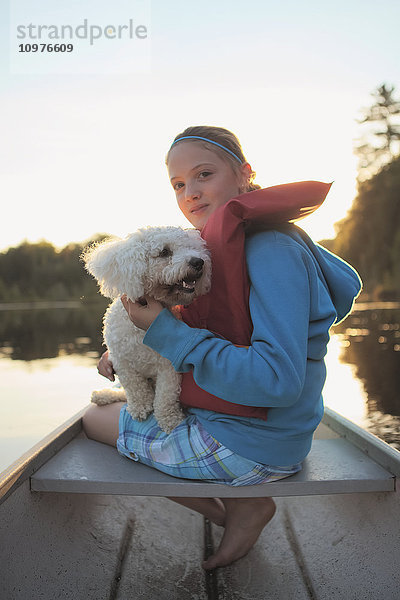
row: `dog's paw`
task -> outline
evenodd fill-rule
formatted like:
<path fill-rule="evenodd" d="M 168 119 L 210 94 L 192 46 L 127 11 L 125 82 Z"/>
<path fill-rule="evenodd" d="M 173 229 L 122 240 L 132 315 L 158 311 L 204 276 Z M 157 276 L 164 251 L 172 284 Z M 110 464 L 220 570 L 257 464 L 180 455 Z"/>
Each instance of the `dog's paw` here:
<path fill-rule="evenodd" d="M 131 416 L 134 420 L 141 421 L 145 421 L 152 412 L 152 409 L 150 410 L 143 407 L 140 408 L 136 407 L 131 407 L 128 403 L 127 407 L 127 411 Z"/>
<path fill-rule="evenodd" d="M 157 422 L 160 427 L 165 433 L 169 434 L 184 420 L 185 416 L 182 412 L 177 413 L 179 414 L 173 415 L 168 415 L 167 417 L 161 418 L 162 417 L 157 418 Z"/>
<path fill-rule="evenodd" d="M 123 389 L 110 389 L 106 388 L 102 390 L 96 390 L 92 392 L 91 398 L 91 402 L 99 406 L 110 404 L 116 402 L 126 402 L 126 397 L 125 393 Z"/>

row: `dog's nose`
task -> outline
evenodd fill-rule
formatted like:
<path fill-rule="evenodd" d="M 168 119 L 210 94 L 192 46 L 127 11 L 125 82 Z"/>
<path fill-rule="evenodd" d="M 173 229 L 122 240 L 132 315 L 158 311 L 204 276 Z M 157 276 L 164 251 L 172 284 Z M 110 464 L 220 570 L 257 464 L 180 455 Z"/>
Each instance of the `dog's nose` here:
<path fill-rule="evenodd" d="M 204 264 L 204 262 L 201 258 L 193 257 L 192 257 L 189 262 L 189 265 L 195 269 L 195 270 L 200 271 L 202 268 Z"/>

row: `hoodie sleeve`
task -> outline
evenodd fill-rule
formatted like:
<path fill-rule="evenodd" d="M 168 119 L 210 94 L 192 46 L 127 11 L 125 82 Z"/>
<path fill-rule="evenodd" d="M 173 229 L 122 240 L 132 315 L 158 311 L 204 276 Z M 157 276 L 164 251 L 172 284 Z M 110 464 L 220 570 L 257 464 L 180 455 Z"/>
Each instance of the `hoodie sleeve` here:
<path fill-rule="evenodd" d="M 227 401 L 238 404 L 263 407 L 289 406 L 295 403 L 301 394 L 305 382 L 310 311 L 310 260 L 305 251 L 286 236 L 277 234 L 273 230 L 252 236 L 247 244 L 246 253 L 251 284 L 250 293 L 250 310 L 254 328 L 250 348 L 237 347 L 228 341 L 217 337 L 207 330 L 192 328 L 177 319 L 166 309 L 160 313 L 146 333 L 144 343 L 171 361 L 178 373 L 193 370 L 194 379 L 201 388 Z"/>

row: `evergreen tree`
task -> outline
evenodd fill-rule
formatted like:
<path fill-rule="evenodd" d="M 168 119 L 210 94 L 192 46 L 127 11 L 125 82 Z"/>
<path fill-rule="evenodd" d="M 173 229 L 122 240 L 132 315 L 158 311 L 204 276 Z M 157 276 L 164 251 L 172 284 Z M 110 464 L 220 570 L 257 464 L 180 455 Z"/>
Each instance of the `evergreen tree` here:
<path fill-rule="evenodd" d="M 335 225 L 336 235 L 332 250 L 351 263 L 359 272 L 364 282 L 365 291 L 374 299 L 381 300 L 391 300 L 400 298 L 400 279 L 399 275 L 400 253 L 400 156 L 385 166 L 376 174 L 366 181 L 359 182 L 357 195 L 350 210 L 345 218 Z"/>
<path fill-rule="evenodd" d="M 374 97 L 374 103 L 369 107 L 363 110 L 364 114 L 363 118 L 357 123 L 369 125 L 367 131 L 359 141 L 361 142 L 355 149 L 355 153 L 359 158 L 359 173 L 358 178 L 361 182 L 377 172 L 381 167 L 390 162 L 399 154 L 400 128 L 400 101 L 394 97 L 394 86 L 390 86 L 383 84 L 370 94 Z M 371 127 L 372 123 L 376 127 Z"/>

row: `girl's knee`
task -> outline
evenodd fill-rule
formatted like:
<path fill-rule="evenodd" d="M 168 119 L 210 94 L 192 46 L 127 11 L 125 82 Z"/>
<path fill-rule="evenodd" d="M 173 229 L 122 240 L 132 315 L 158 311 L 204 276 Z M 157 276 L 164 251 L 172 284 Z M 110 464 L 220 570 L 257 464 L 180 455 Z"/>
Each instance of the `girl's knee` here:
<path fill-rule="evenodd" d="M 91 439 L 115 446 L 118 438 L 119 428 L 119 414 L 123 403 L 116 403 L 104 406 L 91 405 L 86 411 L 83 416 L 82 421 L 83 429 L 86 435 Z"/>
<path fill-rule="evenodd" d="M 82 418 L 82 424 L 83 430 L 87 436 L 87 437 L 92 438 L 92 433 L 95 427 L 96 418 L 94 413 L 96 408 L 93 404 L 87 408 Z"/>

